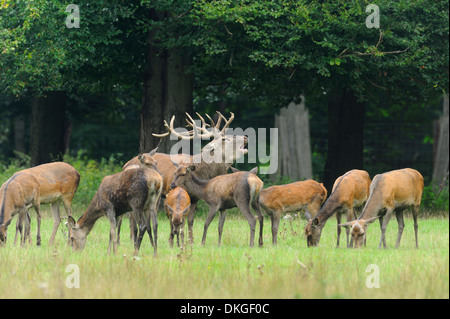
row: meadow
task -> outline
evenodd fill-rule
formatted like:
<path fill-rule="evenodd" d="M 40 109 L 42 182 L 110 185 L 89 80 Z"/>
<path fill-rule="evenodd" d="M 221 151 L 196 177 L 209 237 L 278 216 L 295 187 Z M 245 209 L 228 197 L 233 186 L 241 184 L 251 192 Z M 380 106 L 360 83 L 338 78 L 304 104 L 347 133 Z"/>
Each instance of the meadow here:
<path fill-rule="evenodd" d="M 419 250 L 414 247 L 413 219 L 407 218 L 400 248 L 394 249 L 397 231 L 396 219 L 391 221 L 387 233 L 388 249 L 378 249 L 379 228 L 376 223 L 369 227 L 367 247 L 359 249 L 336 248 L 336 220 L 331 218 L 323 230 L 320 246 L 308 249 L 303 233 L 306 222 L 303 218 L 284 219 L 280 224 L 278 246 L 274 247 L 271 242 L 270 219 L 265 218 L 264 247 L 248 248 L 249 230 L 247 222 L 236 209 L 227 214 L 221 247 L 217 247 L 217 217 L 210 226 L 205 247 L 200 244 L 206 207 L 201 208 L 194 225 L 194 244 L 182 249 L 175 246 L 171 249 L 168 244 L 169 222 L 163 212 L 159 212 L 158 233 L 158 257 L 153 259 L 150 241 L 145 237 L 138 257 L 133 257 L 133 245 L 130 240 L 128 219 L 124 219 L 120 245 L 116 254 L 108 255 L 109 223 L 105 217 L 99 220 L 88 237 L 85 249 L 81 252 L 73 252 L 67 244 L 66 226 L 60 226 L 54 246 L 47 245 L 52 225 L 49 208 L 45 207 L 42 228 L 43 244 L 38 248 L 33 237 L 33 244 L 22 247 L 13 245 L 15 220 L 8 229 L 8 241 L 6 246 L 0 249 L 0 298 L 203 298 L 256 298 L 290 299 L 295 298 L 449 298 L 449 217 L 438 217 L 419 220 Z M 379 272 L 379 288 L 367 288 L 366 281 L 374 272 L 368 265 L 377 265 Z M 79 288 L 70 288 L 66 285 L 74 271 L 67 265 L 76 265 L 79 270 Z M 35 237 L 36 217 L 32 215 L 32 232 Z M 74 213 L 77 217 L 83 213 L 78 210 Z"/>
<path fill-rule="evenodd" d="M 200 243 L 207 210 L 206 204 L 200 202 L 194 223 L 194 244 L 182 249 L 168 246 L 169 222 L 163 211 L 158 213 L 158 258 L 153 258 L 153 250 L 146 235 L 138 257 L 133 256 L 134 247 L 130 239 L 129 223 L 126 217 L 122 226 L 121 243 L 116 254 L 108 255 L 109 223 L 106 218 L 99 219 L 88 237 L 85 249 L 81 252 L 74 252 L 67 244 L 67 227 L 61 223 L 53 246 L 47 245 L 53 225 L 49 205 L 42 205 L 43 217 L 41 230 L 42 246 L 36 247 L 36 215 L 31 209 L 33 243 L 22 247 L 13 245 L 16 216 L 8 227 L 8 240 L 5 247 L 0 247 L 0 298 L 197 298 L 201 299 L 264 298 L 284 299 L 305 298 L 449 298 L 449 229 L 448 208 L 423 214 L 419 219 L 419 248 L 415 249 L 413 223 L 409 216 L 405 216 L 405 227 L 400 248 L 394 249 L 397 233 L 397 221 L 392 218 L 387 231 L 388 249 L 378 249 L 380 230 L 377 221 L 368 228 L 367 247 L 358 250 L 345 248 L 345 231 L 341 235 L 341 248 L 336 248 L 336 218 L 331 218 L 323 229 L 320 246 L 308 249 L 304 235 L 305 219 L 297 217 L 281 220 L 277 247 L 272 246 L 270 219 L 266 216 L 264 223 L 264 247 L 248 247 L 249 237 L 249 225 L 237 209 L 230 209 L 225 223 L 221 247 L 217 247 L 217 216 L 210 225 L 205 246 Z M 65 159 L 81 173 L 81 181 L 73 202 L 74 215 L 76 219 L 84 212 L 104 176 L 121 170 L 121 165 L 113 158 L 99 162 L 89 160 L 79 157 Z M 26 167 L 23 163 L 16 162 L 0 168 L 0 182 L 4 183 L 15 172 Z M 370 265 L 377 265 L 379 272 L 379 288 L 367 288 L 366 282 L 374 272 Z M 79 288 L 70 288 L 74 272 L 73 264 L 79 271 Z"/>

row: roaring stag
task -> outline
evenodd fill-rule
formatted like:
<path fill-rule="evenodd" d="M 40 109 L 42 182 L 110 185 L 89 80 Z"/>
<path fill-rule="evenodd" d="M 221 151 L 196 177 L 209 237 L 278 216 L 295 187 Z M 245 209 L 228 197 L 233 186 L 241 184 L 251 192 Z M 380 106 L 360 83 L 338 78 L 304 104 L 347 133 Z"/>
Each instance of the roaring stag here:
<path fill-rule="evenodd" d="M 248 150 L 245 148 L 249 139 L 245 136 L 227 135 L 226 132 L 234 118 L 233 112 L 228 120 L 219 112 L 217 112 L 219 117 L 216 124 L 209 115 L 206 115 L 211 124 L 207 124 L 204 118 L 199 114 L 197 114 L 201 122 L 201 126 L 197 125 L 190 115 L 186 113 L 188 126 L 192 128 L 190 131 L 181 133 L 177 132 L 174 127 L 175 115 L 171 119 L 169 124 L 164 120 L 164 124 L 168 131 L 161 134 L 153 134 L 154 136 L 162 138 L 172 135 L 177 138 L 185 140 L 191 140 L 195 138 L 207 139 L 212 138 L 213 140 L 203 147 L 200 153 L 195 155 L 182 154 L 172 155 L 161 153 L 157 153 L 153 156 L 157 163 L 157 167 L 163 178 L 163 184 L 162 197 L 165 198 L 170 189 L 176 168 L 172 161 L 195 166 L 195 171 L 198 178 L 206 180 L 221 175 L 226 174 L 231 165 L 239 158 L 247 154 Z M 187 216 L 189 233 L 189 241 L 193 244 L 193 233 L 194 215 L 199 199 L 193 192 L 186 188 L 191 200 L 191 205 Z M 138 163 L 137 156 L 125 164 L 124 167 Z M 223 120 L 225 124 L 220 128 Z"/>

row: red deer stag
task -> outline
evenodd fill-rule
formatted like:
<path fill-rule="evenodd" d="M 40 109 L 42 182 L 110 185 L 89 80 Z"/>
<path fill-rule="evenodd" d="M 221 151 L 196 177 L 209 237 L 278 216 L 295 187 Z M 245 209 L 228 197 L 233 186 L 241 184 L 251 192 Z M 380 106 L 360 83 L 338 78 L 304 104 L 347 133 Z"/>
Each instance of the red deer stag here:
<path fill-rule="evenodd" d="M 226 210 L 237 206 L 247 220 L 250 227 L 250 246 L 254 246 L 256 219 L 251 211 L 250 206 L 254 208 L 258 216 L 260 227 L 259 246 L 263 245 L 262 233 L 263 229 L 263 217 L 261 212 L 256 206 L 256 199 L 263 186 L 263 182 L 256 176 L 257 167 L 248 172 L 236 172 L 231 174 L 221 175 L 208 180 L 200 179 L 195 173 L 196 169 L 195 165 L 178 164 L 174 162 L 174 164 L 177 168 L 174 174 L 174 178 L 172 183 L 172 187 L 178 186 L 189 190 L 196 198 L 205 200 L 209 207 L 209 212 L 205 222 L 202 240 L 202 245 L 205 244 L 208 227 L 218 210 L 219 211 L 218 244 L 220 247 L 221 241 L 222 233 L 226 215 Z"/>
<path fill-rule="evenodd" d="M 91 230 L 98 219 L 103 216 L 107 216 L 111 224 L 108 251 L 110 253 L 112 243 L 113 253 L 115 253 L 117 244 L 116 233 L 116 219 L 121 215 L 131 211 L 138 225 L 139 231 L 138 237 L 135 241 L 135 255 L 137 255 L 145 232 L 148 231 L 151 243 L 154 249 L 154 256 L 157 256 L 157 207 L 161 193 L 163 180 L 161 175 L 155 170 L 139 166 L 137 166 L 118 173 L 104 177 L 95 195 L 86 211 L 77 221 L 70 217 L 68 223 L 70 240 L 74 250 L 82 250 L 86 243 L 86 239 Z M 153 223 L 153 228 L 154 242 L 153 240 L 151 227 Z"/>
<path fill-rule="evenodd" d="M 277 243 L 277 237 L 280 219 L 282 214 L 289 212 L 296 212 L 305 209 L 305 216 L 307 220 L 316 215 L 327 196 L 327 192 L 322 183 L 319 183 L 313 180 L 306 180 L 283 185 L 275 185 L 262 190 L 259 196 L 259 205 L 262 207 L 266 214 L 270 216 L 272 224 L 272 241 L 275 246 Z"/>
<path fill-rule="evenodd" d="M 171 247 L 173 247 L 173 241 L 175 234 L 177 237 L 177 242 L 178 248 L 180 245 L 179 237 L 181 232 L 181 238 L 182 248 L 184 245 L 184 229 L 185 219 L 190 207 L 191 203 L 190 198 L 188 194 L 184 189 L 180 187 L 176 187 L 169 192 L 166 197 L 164 205 L 165 211 L 169 219 L 171 231 L 170 232 L 169 242 Z"/>
<path fill-rule="evenodd" d="M 374 177 L 370 187 L 370 194 L 366 204 L 360 217 L 356 220 L 342 224 L 340 226 L 351 227 L 351 234 L 355 244 L 355 248 L 361 247 L 363 242 L 365 242 L 367 229 L 372 222 L 379 218 L 381 227 L 380 249 L 382 244 L 386 248 L 385 234 L 387 226 L 392 215 L 395 212 L 398 224 L 398 234 L 396 244 L 396 248 L 399 246 L 404 227 L 403 212 L 406 208 L 411 208 L 414 221 L 416 247 L 418 247 L 418 227 L 417 220 L 424 184 L 422 175 L 416 170 L 410 168 L 406 168 L 379 174 Z"/>
<path fill-rule="evenodd" d="M 317 246 L 320 240 L 322 230 L 329 218 L 334 214 L 336 214 L 338 224 L 337 229 L 337 247 L 339 247 L 341 228 L 341 217 L 345 214 L 348 222 L 356 219 L 356 209 L 360 213 L 369 195 L 369 190 L 371 182 L 370 176 L 366 171 L 354 169 L 339 177 L 335 182 L 333 186 L 332 193 L 318 213 L 307 225 L 305 229 L 305 234 L 307 238 L 307 243 L 308 247 Z M 347 243 L 347 247 L 352 247 L 352 241 L 349 242 L 349 229 L 346 227 Z"/>
<path fill-rule="evenodd" d="M 164 198 L 170 190 L 170 186 L 173 180 L 176 168 L 170 159 L 178 163 L 190 164 L 195 166 L 197 176 L 201 179 L 210 179 L 220 175 L 226 174 L 229 167 L 239 158 L 245 155 L 248 151 L 245 147 L 248 141 L 246 136 L 225 135 L 226 131 L 234 118 L 233 112 L 228 120 L 218 111 L 219 118 L 216 123 L 207 115 L 211 125 L 207 124 L 202 116 L 197 113 L 201 121 L 201 126 L 197 126 L 195 122 L 190 115 L 186 113 L 188 125 L 192 128 L 189 132 L 180 133 L 175 131 L 174 124 L 175 116 L 171 118 L 170 124 L 164 121 L 167 132 L 162 134 L 153 134 L 154 136 L 162 138 L 172 134 L 179 139 L 190 140 L 197 138 L 207 139 L 213 137 L 212 141 L 202 148 L 201 153 L 192 156 L 185 154 L 172 155 L 161 153 L 155 153 L 154 158 L 157 162 L 157 167 L 164 179 L 163 186 L 162 197 Z M 188 215 L 189 242 L 193 244 L 193 233 L 194 215 L 197 204 L 199 200 L 189 189 L 186 189 L 191 199 L 191 204 Z M 205 157 L 210 158 L 216 156 L 217 153 L 221 156 L 220 160 L 215 161 L 205 160 Z M 124 165 L 124 167 L 137 163 L 138 159 L 135 157 Z M 220 127 L 223 119 L 225 123 L 221 129 Z"/>
<path fill-rule="evenodd" d="M 18 213 L 27 215 L 27 208 L 33 206 L 36 211 L 38 224 L 37 233 L 37 243 L 39 246 L 41 242 L 40 229 L 40 204 L 51 204 L 53 220 L 53 227 L 50 239 L 50 244 L 53 243 L 60 221 L 60 215 L 59 208 L 61 201 L 68 216 L 72 216 L 71 203 L 79 184 L 80 179 L 80 175 L 77 170 L 67 163 L 59 162 L 44 164 L 17 172 L 3 184 L 0 190 L 0 243 L 6 242 L 6 230 L 13 216 Z M 21 218 L 28 224 L 29 218 Z M 24 242 L 23 236 L 22 243 Z"/>

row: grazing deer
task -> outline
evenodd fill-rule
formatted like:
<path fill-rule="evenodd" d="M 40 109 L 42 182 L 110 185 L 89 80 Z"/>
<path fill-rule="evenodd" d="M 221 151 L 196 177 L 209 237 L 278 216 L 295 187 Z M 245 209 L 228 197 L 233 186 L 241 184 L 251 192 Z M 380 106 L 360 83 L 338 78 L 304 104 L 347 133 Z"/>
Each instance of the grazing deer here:
<path fill-rule="evenodd" d="M 260 227 L 259 246 L 263 245 L 262 233 L 263 229 L 263 217 L 261 212 L 256 206 L 256 199 L 263 186 L 263 182 L 256 176 L 257 168 L 252 169 L 250 172 L 236 172 L 231 174 L 221 175 L 208 180 L 201 179 L 195 174 L 196 166 L 192 165 L 180 164 L 173 162 L 177 168 L 174 174 L 174 178 L 172 183 L 172 187 L 181 187 L 187 190 L 198 199 L 202 199 L 209 205 L 209 212 L 205 222 L 202 243 L 204 246 L 208 228 L 217 211 L 219 211 L 219 221 L 218 232 L 219 236 L 218 243 L 220 247 L 221 241 L 222 233 L 226 215 L 226 210 L 237 206 L 247 220 L 250 227 L 250 247 L 254 246 L 256 219 L 249 206 L 253 206 L 258 216 Z"/>
<path fill-rule="evenodd" d="M 135 241 L 135 255 L 137 255 L 145 232 L 148 231 L 151 243 L 154 248 L 154 256 L 157 256 L 157 207 L 161 193 L 162 187 L 162 176 L 154 170 L 143 167 L 137 166 L 136 167 L 124 170 L 118 173 L 104 177 L 98 189 L 86 211 L 77 222 L 70 217 L 68 222 L 70 241 L 74 250 L 82 250 L 86 243 L 86 239 L 91 230 L 98 219 L 103 216 L 107 216 L 111 224 L 108 251 L 110 253 L 112 243 L 113 253 L 115 253 L 117 244 L 116 233 L 116 219 L 121 215 L 131 211 L 139 227 L 139 233 L 138 237 Z M 154 242 L 153 240 L 151 227 L 153 223 L 153 228 Z"/>
<path fill-rule="evenodd" d="M 170 233 L 169 242 L 171 247 L 173 247 L 173 239 L 176 234 L 177 238 L 177 242 L 178 248 L 180 245 L 179 237 L 181 232 L 181 238 L 182 246 L 184 246 L 184 229 L 185 219 L 189 210 L 191 203 L 190 198 L 188 194 L 184 189 L 180 187 L 176 187 L 169 192 L 166 197 L 164 205 L 165 211 L 169 219 L 171 228 Z"/>
<path fill-rule="evenodd" d="M 13 216 L 18 213 L 27 215 L 27 208 L 33 206 L 36 211 L 38 224 L 37 229 L 37 245 L 40 245 L 41 240 L 40 231 L 40 205 L 50 203 L 53 217 L 53 227 L 50 239 L 50 244 L 53 243 L 60 221 L 60 215 L 59 208 L 61 201 L 68 216 L 72 216 L 71 203 L 79 184 L 80 179 L 80 175 L 77 170 L 67 163 L 59 162 L 44 164 L 17 172 L 3 184 L 0 190 L 0 243 L 6 242 L 6 230 Z M 23 218 L 19 217 L 26 222 L 26 229 L 29 228 L 29 217 Z M 17 227 L 21 228 L 20 221 Z"/>
<path fill-rule="evenodd" d="M 375 176 L 372 181 L 370 188 L 370 194 L 360 217 L 356 220 L 342 224 L 340 226 L 351 227 L 351 234 L 355 243 L 355 248 L 359 248 L 365 240 L 368 226 L 374 221 L 380 218 L 381 234 L 379 249 L 383 243 L 384 248 L 387 248 L 385 238 L 386 229 L 393 212 L 395 212 L 398 224 L 398 232 L 396 248 L 399 246 L 404 227 L 403 212 L 406 208 L 411 208 L 414 221 L 416 247 L 418 247 L 418 227 L 417 220 L 424 184 L 422 175 L 416 170 L 409 168 L 405 168 L 384 173 Z"/>
<path fill-rule="evenodd" d="M 212 125 L 207 124 L 202 116 L 197 113 L 201 121 L 201 126 L 197 126 L 195 122 L 190 115 L 186 113 L 188 125 L 192 128 L 189 132 L 181 133 L 175 131 L 174 124 L 175 116 L 171 118 L 170 124 L 164 121 L 166 127 L 168 131 L 162 134 L 153 134 L 154 136 L 162 138 L 172 134 L 180 139 L 187 140 L 191 140 L 195 138 L 203 138 L 201 139 L 213 138 L 213 140 L 203 147 L 200 153 L 192 156 L 185 154 L 172 155 L 161 153 L 156 153 L 153 157 L 157 162 L 157 167 L 163 178 L 163 184 L 162 197 L 164 198 L 170 190 L 176 168 L 172 161 L 195 166 L 196 175 L 201 179 L 207 180 L 217 176 L 226 174 L 229 167 L 239 158 L 245 155 L 248 151 L 245 147 L 249 141 L 246 136 L 225 135 L 226 131 L 234 118 L 233 112 L 228 120 L 218 111 L 219 118 L 216 124 L 209 115 L 206 115 Z M 193 244 L 193 233 L 194 215 L 199 199 L 188 189 L 186 189 L 191 199 L 191 204 L 188 215 L 189 242 Z M 125 166 L 135 164 L 138 160 L 136 157 L 125 164 Z M 221 129 L 220 127 L 223 119 L 225 123 Z M 213 158 L 213 156 L 216 160 L 204 160 Z M 221 157 L 217 160 L 217 153 Z"/>
<path fill-rule="evenodd" d="M 307 238 L 307 243 L 308 247 L 317 246 L 320 240 L 322 230 L 329 218 L 334 214 L 336 214 L 338 226 L 337 227 L 337 247 L 339 247 L 340 236 L 341 232 L 341 218 L 345 213 L 348 223 L 356 218 L 356 209 L 360 213 L 369 195 L 369 190 L 371 182 L 370 176 L 366 171 L 354 169 L 339 177 L 335 182 L 333 186 L 332 193 L 318 213 L 307 225 L 305 229 L 305 234 Z M 349 234 L 350 230 L 346 227 L 347 243 L 347 247 L 351 247 L 353 240 L 349 243 Z"/>
<path fill-rule="evenodd" d="M 305 209 L 305 216 L 307 220 L 316 215 L 327 196 L 327 192 L 322 183 L 319 183 L 313 180 L 306 180 L 283 185 L 275 185 L 262 190 L 259 195 L 259 204 L 271 219 L 272 225 L 272 241 L 275 246 L 277 243 L 277 237 L 280 219 L 282 214 L 289 212 L 296 212 Z"/>

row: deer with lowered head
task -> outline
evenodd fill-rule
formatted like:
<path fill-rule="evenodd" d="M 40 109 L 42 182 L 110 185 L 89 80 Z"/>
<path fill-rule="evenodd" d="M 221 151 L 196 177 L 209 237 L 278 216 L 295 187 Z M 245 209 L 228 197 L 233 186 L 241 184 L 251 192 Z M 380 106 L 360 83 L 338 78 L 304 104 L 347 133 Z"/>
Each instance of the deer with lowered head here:
<path fill-rule="evenodd" d="M 163 182 L 162 177 L 158 172 L 153 169 L 137 165 L 112 175 L 104 177 L 98 189 L 86 211 L 77 221 L 70 217 L 68 222 L 70 241 L 74 250 L 81 250 L 85 247 L 87 235 L 90 233 L 95 223 L 100 217 L 105 216 L 110 220 L 110 237 L 108 249 L 109 254 L 112 246 L 113 253 L 115 253 L 117 244 L 116 231 L 116 218 L 130 211 L 137 223 L 139 229 L 139 233 L 134 243 L 135 247 L 134 255 L 137 255 L 145 232 L 148 231 L 151 243 L 154 250 L 154 256 L 157 256 L 157 209 L 162 189 Z M 152 225 L 153 231 L 154 241 L 152 235 Z"/>
<path fill-rule="evenodd" d="M 304 181 L 300 181 L 284 185 L 275 185 L 262 190 L 259 195 L 259 205 L 271 219 L 272 225 L 272 241 L 275 246 L 277 243 L 277 237 L 280 219 L 282 214 L 289 212 L 296 212 L 305 209 L 305 216 L 307 220 L 316 215 L 327 196 L 327 192 L 322 183 L 319 183 L 313 180 L 308 180 Z"/>
<path fill-rule="evenodd" d="M 175 235 L 177 238 L 177 242 L 178 248 L 180 245 L 179 238 L 181 234 L 181 242 L 184 247 L 184 230 L 185 220 L 191 204 L 190 198 L 188 194 L 184 189 L 180 187 L 176 187 L 170 191 L 167 195 L 165 200 L 164 207 L 166 213 L 169 219 L 170 225 L 170 232 L 169 243 L 172 248 L 173 246 L 173 240 Z"/>
<path fill-rule="evenodd" d="M 250 172 L 239 171 L 231 174 L 221 175 L 208 180 L 200 179 L 195 173 L 196 169 L 195 165 L 178 164 L 175 161 L 174 164 L 177 168 L 174 174 L 174 178 L 172 183 L 172 187 L 181 187 L 188 191 L 189 194 L 193 194 L 198 199 L 202 199 L 209 205 L 209 211 L 204 226 L 204 230 L 202 240 L 202 245 L 205 244 L 207 232 L 209 226 L 217 211 L 219 211 L 218 244 L 220 247 L 223 228 L 226 216 L 226 210 L 237 206 L 247 220 L 250 227 L 250 247 L 254 246 L 254 242 L 256 221 L 256 217 L 252 214 L 250 206 L 254 208 L 258 216 L 260 227 L 259 246 L 263 245 L 262 233 L 263 229 L 263 217 L 261 212 L 256 205 L 256 199 L 263 186 L 263 182 L 256 176 L 257 168 L 252 169 Z"/>
<path fill-rule="evenodd" d="M 307 238 L 307 243 L 308 247 L 319 245 L 322 230 L 327 221 L 332 215 L 336 214 L 338 226 L 337 227 L 337 247 L 339 247 L 341 228 L 340 224 L 342 215 L 346 215 L 348 223 L 356 218 L 357 211 L 360 213 L 369 195 L 369 190 L 371 182 L 370 176 L 366 171 L 354 169 L 337 178 L 333 186 L 331 194 L 316 216 L 308 223 L 305 229 L 305 234 Z M 347 247 L 352 247 L 352 239 L 349 243 L 349 236 L 350 230 L 346 227 L 347 243 Z"/>
<path fill-rule="evenodd" d="M 379 218 L 381 229 L 381 235 L 379 247 L 387 248 L 385 237 L 385 233 L 390 219 L 394 212 L 398 223 L 398 234 L 396 244 L 396 248 L 399 246 L 404 227 L 403 212 L 406 208 L 411 208 L 414 224 L 415 237 L 416 247 L 418 247 L 418 228 L 417 219 L 423 191 L 424 183 L 422 175 L 416 170 L 409 168 L 405 168 L 376 175 L 373 179 L 371 184 L 369 197 L 365 205 L 361 216 L 356 220 L 342 224 L 340 226 L 351 227 L 350 232 L 355 244 L 355 248 L 361 247 L 366 238 L 367 229 L 370 224 Z"/>
<path fill-rule="evenodd" d="M 27 211 L 28 207 L 33 207 L 37 214 L 37 245 L 41 245 L 40 224 L 41 217 L 40 210 L 40 204 L 51 204 L 53 220 L 53 227 L 50 239 L 50 244 L 53 243 L 60 221 L 60 216 L 59 207 L 62 202 L 68 216 L 72 216 L 71 204 L 79 184 L 80 179 L 80 175 L 75 168 L 68 164 L 63 162 L 55 162 L 37 166 L 17 172 L 3 184 L 0 190 L 0 243 L 4 244 L 6 241 L 6 230 L 14 215 L 19 214 L 19 218 L 25 222 L 25 233 L 22 237 L 22 245 L 24 242 L 24 238 L 29 235 L 29 219 Z M 19 221 L 16 227 L 21 228 L 21 222 Z"/>
<path fill-rule="evenodd" d="M 196 138 L 207 139 L 212 138 L 212 141 L 203 147 L 200 153 L 195 155 L 182 154 L 172 155 L 161 153 L 156 153 L 153 157 L 157 162 L 157 167 L 163 178 L 163 185 L 162 196 L 164 199 L 170 190 L 176 168 L 172 161 L 195 166 L 196 175 L 201 179 L 207 180 L 217 176 L 226 174 L 228 169 L 237 159 L 245 155 L 249 151 L 245 148 L 249 139 L 245 136 L 227 135 L 226 132 L 234 118 L 234 114 L 230 112 L 231 116 L 227 119 L 218 111 L 218 121 L 214 122 L 208 114 L 206 116 L 211 124 L 207 124 L 204 118 L 200 114 L 196 113 L 201 122 L 201 126 L 197 125 L 190 115 L 186 113 L 187 117 L 186 121 L 191 129 L 187 132 L 178 133 L 174 127 L 175 116 L 172 117 L 169 123 L 164 122 L 167 132 L 160 134 L 152 134 L 157 137 L 163 138 L 171 135 L 179 139 L 186 140 L 192 140 Z M 190 243 L 193 243 L 193 233 L 194 215 L 199 199 L 194 194 L 187 190 L 191 200 L 191 204 L 187 217 L 188 221 L 189 239 Z M 123 168 L 137 163 L 138 159 L 135 157 L 125 164 Z M 221 129 L 222 119 L 224 124 Z"/>

